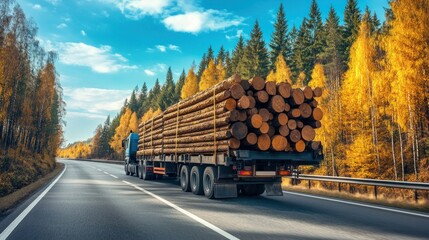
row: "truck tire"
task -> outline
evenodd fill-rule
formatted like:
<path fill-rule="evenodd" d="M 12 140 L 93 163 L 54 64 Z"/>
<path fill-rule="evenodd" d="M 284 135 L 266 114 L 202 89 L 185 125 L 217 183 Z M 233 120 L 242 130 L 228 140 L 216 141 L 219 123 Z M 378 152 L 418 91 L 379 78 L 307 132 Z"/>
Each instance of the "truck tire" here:
<path fill-rule="evenodd" d="M 203 193 L 203 168 L 200 166 L 193 166 L 190 172 L 190 186 L 192 193 L 194 193 L 196 195 L 202 195 Z"/>
<path fill-rule="evenodd" d="M 191 191 L 190 190 L 190 184 L 189 177 L 190 173 L 189 168 L 187 165 L 183 165 L 180 171 L 180 183 L 182 191 L 187 192 Z"/>
<path fill-rule="evenodd" d="M 217 173 L 213 167 L 209 166 L 205 168 L 203 175 L 203 186 L 204 194 L 207 198 L 212 199 L 214 198 L 214 189 L 215 181 L 217 178 Z"/>
<path fill-rule="evenodd" d="M 125 168 L 124 166 L 126 175 L 130 175 L 130 172 L 128 170 L 128 164 L 125 164 Z"/>
<path fill-rule="evenodd" d="M 144 161 L 140 168 L 141 172 L 141 179 L 146 180 L 153 180 L 155 177 L 156 176 L 152 173 L 148 173 L 146 170 L 146 161 Z"/>
<path fill-rule="evenodd" d="M 265 192 L 265 185 L 263 184 L 244 184 L 246 185 L 242 185 L 242 190 L 245 195 L 250 196 L 258 196 Z"/>

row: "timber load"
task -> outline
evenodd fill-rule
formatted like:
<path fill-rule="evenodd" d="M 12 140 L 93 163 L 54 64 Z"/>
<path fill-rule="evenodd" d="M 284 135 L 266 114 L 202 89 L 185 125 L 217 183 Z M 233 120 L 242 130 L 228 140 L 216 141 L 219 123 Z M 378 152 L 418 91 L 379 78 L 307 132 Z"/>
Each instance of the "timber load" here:
<path fill-rule="evenodd" d="M 142 155 L 205 154 L 217 154 L 239 149 L 282 152 L 287 151 L 300 153 L 306 151 L 320 151 L 321 143 L 315 140 L 315 129 L 321 127 L 322 112 L 315 98 L 322 96 L 322 89 L 306 87 L 302 88 L 294 88 L 288 83 L 266 82 L 263 78 L 256 76 L 248 80 L 242 80 L 239 75 L 234 75 L 210 88 L 209 88 L 179 102 L 169 107 L 161 114 L 139 124 L 139 136 L 138 155 Z"/>

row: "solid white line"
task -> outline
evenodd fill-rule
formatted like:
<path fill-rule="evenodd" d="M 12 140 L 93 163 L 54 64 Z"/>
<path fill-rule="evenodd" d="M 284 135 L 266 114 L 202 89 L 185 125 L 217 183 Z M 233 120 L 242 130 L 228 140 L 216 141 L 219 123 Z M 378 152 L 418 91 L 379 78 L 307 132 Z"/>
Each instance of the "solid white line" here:
<path fill-rule="evenodd" d="M 114 175 L 110 174 L 109 175 L 111 176 L 117 179 L 118 179 L 118 177 Z"/>
<path fill-rule="evenodd" d="M 126 181 L 121 181 L 155 198 L 180 212 L 189 217 L 214 231 L 228 239 L 236 240 L 240 239 L 223 230 L 216 226 L 197 216 L 183 209 L 178 206 L 159 196 L 142 188 L 130 183 Z"/>
<path fill-rule="evenodd" d="M 110 174 L 108 172 L 102 171 L 106 174 Z"/>
<path fill-rule="evenodd" d="M 409 212 L 406 211 L 389 208 L 382 207 L 359 203 L 344 201 L 345 200 L 340 200 L 322 197 L 305 194 L 292 192 L 287 191 L 283 191 L 284 193 L 301 196 L 318 199 L 341 203 L 358 206 L 365 207 L 382 210 L 388 211 L 405 214 L 422 217 L 429 218 L 429 215 L 417 213 Z"/>
<path fill-rule="evenodd" d="M 10 224 L 0 235 L 0 240 L 5 240 L 13 231 L 28 214 L 37 204 L 48 192 L 57 182 L 62 176 L 66 170 L 67 169 L 67 165 L 65 165 L 64 169 L 60 175 L 39 195 L 22 213 L 11 223 Z"/>
<path fill-rule="evenodd" d="M 101 169 L 97 169 L 99 171 L 103 171 Z"/>

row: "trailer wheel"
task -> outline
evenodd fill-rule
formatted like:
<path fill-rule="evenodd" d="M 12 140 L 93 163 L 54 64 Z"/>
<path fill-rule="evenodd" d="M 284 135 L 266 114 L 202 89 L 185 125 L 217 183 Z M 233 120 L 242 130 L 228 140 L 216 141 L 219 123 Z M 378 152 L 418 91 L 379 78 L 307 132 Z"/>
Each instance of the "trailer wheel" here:
<path fill-rule="evenodd" d="M 217 174 L 213 167 L 209 166 L 205 168 L 203 176 L 203 184 L 204 194 L 207 198 L 212 199 L 214 198 L 214 191 L 215 179 L 217 178 Z"/>
<path fill-rule="evenodd" d="M 193 166 L 190 172 L 190 185 L 192 193 L 193 193 L 196 195 L 202 195 L 203 193 L 203 168 L 200 166 Z"/>
<path fill-rule="evenodd" d="M 141 178 L 144 180 L 153 180 L 155 177 L 153 173 L 148 173 L 146 168 L 146 161 L 144 161 L 140 169 L 141 169 Z"/>
<path fill-rule="evenodd" d="M 182 191 L 187 192 L 191 191 L 190 190 L 190 188 L 189 173 L 190 173 L 189 168 L 187 165 L 183 165 L 180 171 L 180 183 Z"/>
<path fill-rule="evenodd" d="M 125 164 L 125 171 L 126 175 L 130 175 L 130 172 L 128 170 L 128 164 Z"/>
<path fill-rule="evenodd" d="M 242 190 L 245 195 L 250 196 L 258 196 L 262 194 L 265 190 L 265 185 L 263 184 L 244 184 L 246 185 L 242 185 Z"/>

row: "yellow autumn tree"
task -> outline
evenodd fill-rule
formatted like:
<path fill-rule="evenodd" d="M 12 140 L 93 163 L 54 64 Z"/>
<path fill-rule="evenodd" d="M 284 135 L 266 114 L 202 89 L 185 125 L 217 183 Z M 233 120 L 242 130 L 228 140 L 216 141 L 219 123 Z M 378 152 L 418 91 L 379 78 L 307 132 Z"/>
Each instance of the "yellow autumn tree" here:
<path fill-rule="evenodd" d="M 181 98 L 184 99 L 194 95 L 194 94 L 198 92 L 199 89 L 197 76 L 195 75 L 193 66 L 189 70 L 187 75 L 185 81 L 184 85 L 181 91 Z"/>
<path fill-rule="evenodd" d="M 216 66 L 216 81 L 217 79 L 216 83 L 218 83 L 224 80 L 225 78 L 226 72 L 225 68 L 220 60 L 219 62 Z"/>
<path fill-rule="evenodd" d="M 117 152 L 120 152 L 122 149 L 122 140 L 129 136 L 130 130 L 130 121 L 132 113 L 132 111 L 128 108 L 127 108 L 124 114 L 121 116 L 119 126 L 116 128 L 115 133 L 110 142 L 110 147 Z"/>
<path fill-rule="evenodd" d="M 204 71 L 202 75 L 201 79 L 199 83 L 199 91 L 202 91 L 207 89 L 214 85 L 219 81 L 217 71 L 218 73 L 218 71 L 214 62 L 212 58 L 209 62 L 208 66 Z"/>
<path fill-rule="evenodd" d="M 129 128 L 131 132 L 137 133 L 138 131 L 138 121 L 137 116 L 135 112 L 133 112 L 130 118 L 129 124 Z"/>
<path fill-rule="evenodd" d="M 300 72 L 293 87 L 298 88 L 300 88 L 304 86 L 304 81 L 306 77 L 305 73 L 303 71 L 301 72 Z"/>
<path fill-rule="evenodd" d="M 292 83 L 291 76 L 292 74 L 290 69 L 287 65 L 285 60 L 282 54 L 280 53 L 276 59 L 275 66 L 275 71 L 274 69 L 270 71 L 269 75 L 267 77 L 267 81 L 274 81 L 278 83 L 283 82 Z"/>

